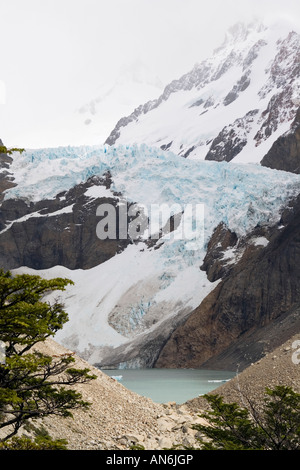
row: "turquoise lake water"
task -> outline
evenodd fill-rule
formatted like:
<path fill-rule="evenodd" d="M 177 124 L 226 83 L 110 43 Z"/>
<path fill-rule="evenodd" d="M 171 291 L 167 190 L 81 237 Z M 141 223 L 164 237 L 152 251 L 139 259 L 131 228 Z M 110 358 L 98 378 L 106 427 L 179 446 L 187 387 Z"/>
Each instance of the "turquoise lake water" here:
<path fill-rule="evenodd" d="M 190 399 L 197 397 L 215 389 L 235 376 L 235 372 L 194 369 L 193 369 L 124 369 L 120 370 L 103 370 L 103 372 L 119 381 L 122 385 L 140 395 L 150 398 L 155 402 L 160 403 L 166 403 L 172 401 L 181 404 Z"/>

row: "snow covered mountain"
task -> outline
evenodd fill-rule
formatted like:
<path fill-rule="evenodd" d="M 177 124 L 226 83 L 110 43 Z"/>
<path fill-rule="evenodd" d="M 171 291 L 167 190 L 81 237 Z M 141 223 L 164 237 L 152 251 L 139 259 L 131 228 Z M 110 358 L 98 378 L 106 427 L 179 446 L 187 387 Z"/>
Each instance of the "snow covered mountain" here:
<path fill-rule="evenodd" d="M 184 159 L 173 153 L 141 146 L 59 148 L 30 151 L 14 157 L 1 173 L 3 182 L 7 178 L 4 188 L 0 222 L 1 265 L 6 269 L 38 273 L 47 278 L 55 276 L 68 277 L 76 283 L 60 295 L 69 315 L 69 321 L 57 336 L 57 340 L 93 363 L 120 367 L 153 366 L 161 349 L 174 330 L 178 327 L 218 284 L 221 279 L 211 280 L 201 268 L 206 255 L 208 244 L 217 226 L 222 222 L 236 237 L 236 245 L 224 248 L 221 254 L 229 268 L 237 262 L 243 253 L 238 244 L 248 235 L 248 244 L 255 250 L 269 245 L 266 236 L 251 235 L 255 228 L 281 224 L 281 214 L 288 202 L 299 194 L 300 176 L 254 165 Z M 99 240 L 96 234 L 98 224 L 101 219 L 97 214 L 98 206 L 105 203 L 117 210 L 123 203 L 136 204 L 151 214 L 152 204 L 165 205 L 181 215 L 178 226 L 159 237 L 148 238 L 152 231 L 136 239 L 126 235 L 126 240 Z M 198 206 L 203 209 L 200 219 L 192 218 L 187 209 Z M 164 227 L 171 213 L 164 213 L 159 227 Z M 188 225 L 189 219 L 197 224 Z"/>
<path fill-rule="evenodd" d="M 110 145 L 140 143 L 167 149 L 184 157 L 191 159 L 244 162 L 260 162 L 277 138 L 289 130 L 300 103 L 300 37 L 297 31 L 293 31 L 290 24 L 281 22 L 267 26 L 255 22 L 248 25 L 238 23 L 229 30 L 221 47 L 214 51 L 213 56 L 194 66 L 193 70 L 166 86 L 162 94 L 156 99 L 140 105 L 130 114 L 120 119 L 105 142 Z"/>
<path fill-rule="evenodd" d="M 166 87 L 160 97 L 137 107 L 133 113 L 120 120 L 104 145 L 50 148 L 28 151 L 20 155 L 0 155 L 0 267 L 18 272 L 33 272 L 47 278 L 66 277 L 75 281 L 60 296 L 70 320 L 57 335 L 56 340 L 94 364 L 117 367 L 197 367 L 217 355 L 223 361 L 226 351 L 238 344 L 239 361 L 251 362 L 251 354 L 244 349 L 253 341 L 255 353 L 270 340 L 261 333 L 264 327 L 272 337 L 288 333 L 299 324 L 298 308 L 300 300 L 300 195 L 300 119 L 299 102 L 300 58 L 299 35 L 284 25 L 268 27 L 256 23 L 246 26 L 238 24 L 229 31 L 223 44 L 212 57 Z M 128 75 L 125 71 L 125 79 L 83 107 L 78 114 L 79 123 L 99 136 L 101 120 L 114 96 L 120 109 L 127 96 Z M 145 82 L 151 93 L 160 86 L 139 64 L 135 64 L 131 90 L 138 101 L 138 87 L 145 97 Z M 106 212 L 108 235 L 103 237 Z M 131 98 L 124 106 L 132 106 Z"/>

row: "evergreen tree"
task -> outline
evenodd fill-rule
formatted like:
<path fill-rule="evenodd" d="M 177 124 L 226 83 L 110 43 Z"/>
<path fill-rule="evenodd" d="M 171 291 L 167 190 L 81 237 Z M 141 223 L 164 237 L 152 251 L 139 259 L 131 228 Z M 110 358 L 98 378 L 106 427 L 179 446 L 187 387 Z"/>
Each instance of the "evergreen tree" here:
<path fill-rule="evenodd" d="M 5 431 L 3 442 L 15 435 L 29 420 L 35 420 L 49 415 L 72 416 L 71 410 L 78 408 L 87 408 L 89 404 L 82 400 L 82 395 L 71 388 L 78 383 L 85 383 L 96 377 L 89 374 L 89 369 L 77 369 L 72 366 L 74 359 L 73 354 L 65 354 L 55 357 L 43 354 L 34 348 L 39 342 L 44 342 L 48 337 L 53 336 L 68 320 L 68 315 L 64 310 L 62 304 L 57 301 L 50 303 L 45 300 L 45 295 L 58 290 L 63 291 L 72 281 L 60 278 L 45 280 L 36 275 L 22 274 L 14 276 L 9 272 L 0 271 L 0 343 L 5 346 L 5 358 L 0 365 L 0 429 Z"/>
<path fill-rule="evenodd" d="M 2 145 L 0 145 L 0 154 L 5 154 L 10 155 L 14 153 L 14 152 L 18 152 L 22 154 L 25 150 L 26 149 L 20 148 L 12 148 L 8 149 L 6 146 Z"/>
<path fill-rule="evenodd" d="M 204 395 L 210 406 L 210 410 L 204 412 L 200 415 L 207 421 L 208 425 L 194 424 L 193 428 L 198 430 L 203 436 L 199 441 L 201 450 L 300 450 L 300 395 L 287 386 L 277 386 L 273 389 L 267 388 L 262 407 L 248 399 L 249 408 L 242 408 L 236 403 L 225 403 L 222 397 L 218 395 Z"/>

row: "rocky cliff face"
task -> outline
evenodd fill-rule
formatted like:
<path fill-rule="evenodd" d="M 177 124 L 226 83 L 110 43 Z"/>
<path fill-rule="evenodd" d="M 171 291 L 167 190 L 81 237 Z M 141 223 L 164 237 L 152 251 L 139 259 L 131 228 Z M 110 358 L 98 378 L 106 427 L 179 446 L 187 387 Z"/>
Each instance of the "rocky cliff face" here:
<path fill-rule="evenodd" d="M 290 130 L 278 138 L 264 157 L 261 162 L 262 165 L 274 169 L 287 171 L 299 174 L 300 172 L 300 108 L 299 108 Z"/>
<path fill-rule="evenodd" d="M 70 269 L 88 269 L 104 262 L 128 246 L 129 240 L 113 239 L 100 240 L 97 236 L 96 229 L 99 219 L 96 215 L 96 210 L 100 203 L 110 203 L 118 210 L 117 204 L 118 200 L 113 197 L 113 192 L 111 198 L 90 198 L 84 194 L 90 186 L 103 186 L 109 189 L 111 182 L 110 175 L 106 174 L 102 177 L 91 177 L 87 181 L 59 194 L 53 199 L 30 202 L 20 199 L 7 199 L 1 203 L 0 226 L 1 267 L 5 270 L 26 266 L 35 269 L 46 269 L 56 265 L 64 266 Z M 3 190 L 7 189 L 8 185 L 14 185 L 7 175 L 2 181 Z"/>
<path fill-rule="evenodd" d="M 279 225 L 269 230 L 258 228 L 246 239 L 235 243 L 235 236 L 223 227 L 218 227 L 214 234 L 202 269 L 206 270 L 209 277 L 213 279 L 223 276 L 222 280 L 189 317 L 171 336 L 164 346 L 156 363 L 156 367 L 222 367 L 235 370 L 237 366 L 245 367 L 262 356 L 266 348 L 280 344 L 290 336 L 300 330 L 299 311 L 300 293 L 300 198 L 300 196 L 283 214 Z M 219 246 L 228 247 L 231 253 L 235 252 L 236 263 L 230 266 L 230 259 Z"/>

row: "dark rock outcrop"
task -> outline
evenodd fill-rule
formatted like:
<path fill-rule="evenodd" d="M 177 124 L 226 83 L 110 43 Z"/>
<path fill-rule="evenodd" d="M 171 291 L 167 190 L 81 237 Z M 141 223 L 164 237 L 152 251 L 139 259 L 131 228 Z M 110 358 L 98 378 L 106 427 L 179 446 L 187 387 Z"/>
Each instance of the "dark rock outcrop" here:
<path fill-rule="evenodd" d="M 257 108 L 248 112 L 244 117 L 236 119 L 233 123 L 223 128 L 216 138 L 214 139 L 204 160 L 225 161 L 229 162 L 241 152 L 247 143 L 248 135 L 251 130 L 251 126 L 258 112 Z"/>
<path fill-rule="evenodd" d="M 253 331 L 247 332 L 241 335 L 240 338 L 218 355 L 211 358 L 200 367 L 210 369 L 243 370 L 251 364 L 256 362 L 266 355 L 273 351 L 296 334 L 300 333 L 300 307 L 296 306 L 291 309 L 266 325 L 258 328 Z"/>
<path fill-rule="evenodd" d="M 226 227 L 224 223 L 220 223 L 214 231 L 212 236 L 208 244 L 207 252 L 202 264 L 201 269 L 206 271 L 209 281 L 213 282 L 219 279 L 229 272 L 230 266 L 224 264 L 223 257 L 224 251 L 235 246 L 237 244 L 238 238 L 236 234 L 232 232 Z"/>
<path fill-rule="evenodd" d="M 236 84 L 233 88 L 224 99 L 224 105 L 227 106 L 237 99 L 240 93 L 246 90 L 250 83 L 250 70 L 248 70 L 241 78 Z"/>
<path fill-rule="evenodd" d="M 290 130 L 278 138 L 274 143 L 268 152 L 261 161 L 261 165 L 267 167 L 274 169 L 287 171 L 299 174 L 300 172 L 300 108 L 299 108 Z"/>
<path fill-rule="evenodd" d="M 257 345 L 258 339 L 268 342 L 268 335 L 274 338 L 275 332 L 282 332 L 279 322 L 283 321 L 287 329 L 299 329 L 298 317 L 300 301 L 300 197 L 284 211 L 279 225 L 268 230 L 267 236 L 269 243 L 265 246 L 250 243 L 252 239 L 244 240 L 243 254 L 240 259 L 223 278 L 214 290 L 210 293 L 181 326 L 175 330 L 162 349 L 155 367 L 215 367 L 235 370 L 237 363 L 245 367 L 263 355 L 263 348 L 259 349 Z M 207 265 L 208 273 L 216 278 L 216 271 L 211 272 Z M 284 338 L 279 336 L 276 341 L 283 342 Z M 225 232 L 220 230 L 221 239 Z M 222 271 L 218 268 L 219 276 Z M 263 235 L 257 231 L 256 235 Z"/>
<path fill-rule="evenodd" d="M 57 195 L 54 199 L 28 203 L 20 199 L 6 199 L 2 202 L 0 212 L 0 264 L 3 269 L 7 270 L 25 266 L 35 269 L 46 269 L 59 264 L 70 269 L 87 269 L 95 266 L 109 259 L 117 253 L 122 251 L 131 241 L 127 239 L 108 239 L 102 240 L 97 237 L 96 228 L 100 219 L 96 214 L 97 207 L 103 203 L 109 203 L 113 205 L 118 215 L 118 199 L 111 192 L 111 198 L 91 198 L 85 195 L 86 190 L 92 186 L 103 185 L 107 188 L 111 185 L 110 175 L 106 174 L 102 178 L 92 177 L 85 183 L 80 184 L 66 192 Z"/>

